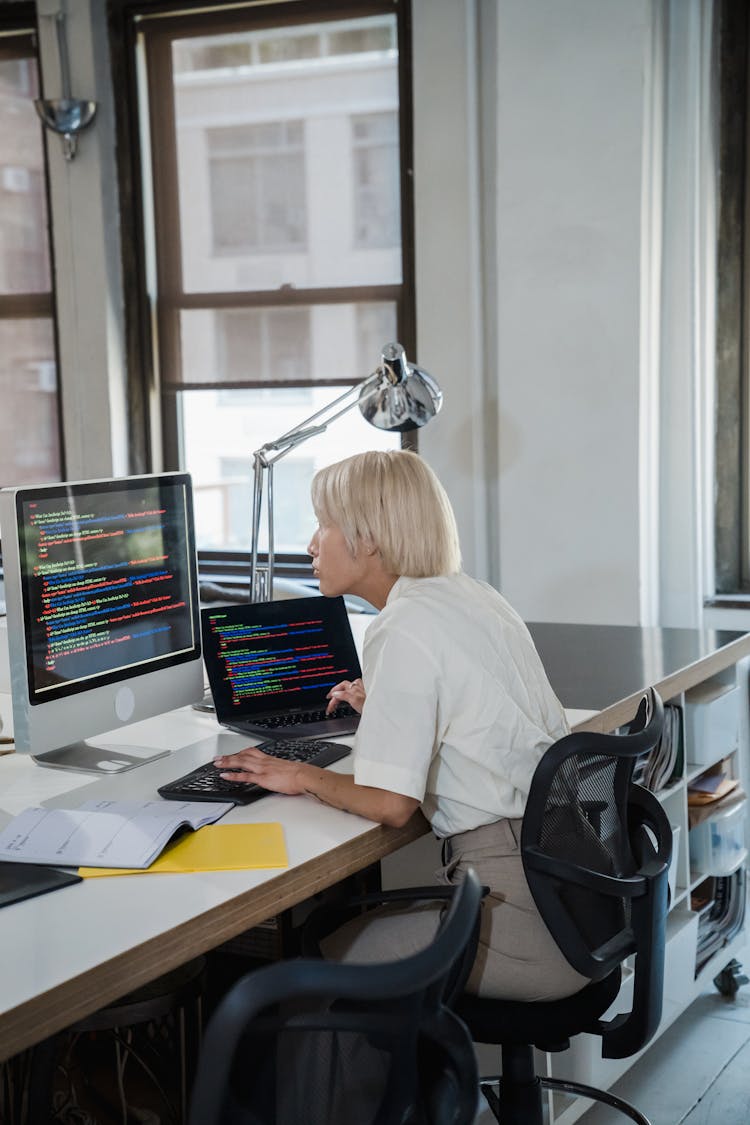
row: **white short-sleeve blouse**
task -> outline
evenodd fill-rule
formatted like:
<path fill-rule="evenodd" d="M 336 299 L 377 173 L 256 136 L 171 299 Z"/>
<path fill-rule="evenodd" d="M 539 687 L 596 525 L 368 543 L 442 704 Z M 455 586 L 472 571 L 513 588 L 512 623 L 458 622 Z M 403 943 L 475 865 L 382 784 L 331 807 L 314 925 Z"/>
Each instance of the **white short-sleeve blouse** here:
<path fill-rule="evenodd" d="M 548 745 L 569 732 L 564 712 L 551 687 L 526 626 L 501 595 L 490 586 L 463 574 L 419 579 L 400 577 L 392 589 L 385 607 L 369 627 L 364 640 L 363 671 L 366 700 L 354 745 L 354 777 L 357 784 L 379 787 L 418 799 L 436 835 L 443 838 L 504 817 L 522 817 L 533 771 Z"/>

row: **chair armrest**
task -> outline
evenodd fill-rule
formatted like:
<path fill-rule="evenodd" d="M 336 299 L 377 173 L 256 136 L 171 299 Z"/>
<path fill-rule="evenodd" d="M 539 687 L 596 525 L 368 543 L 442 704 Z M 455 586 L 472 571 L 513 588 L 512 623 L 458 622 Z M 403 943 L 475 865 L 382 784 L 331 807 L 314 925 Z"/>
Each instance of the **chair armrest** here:
<path fill-rule="evenodd" d="M 629 877 L 608 875 L 583 866 L 548 854 L 533 846 L 527 846 L 524 851 L 524 862 L 533 870 L 559 878 L 567 884 L 574 884 L 616 898 L 635 898 L 645 893 L 645 879 L 639 874 Z"/>
<path fill-rule="evenodd" d="M 630 922 L 638 951 L 635 959 L 632 1010 L 600 1025 L 603 1058 L 628 1057 L 642 1048 L 655 1033 L 662 1014 L 664 968 L 668 903 L 668 868 L 672 850 L 672 834 L 669 819 L 655 796 L 638 785 L 631 792 L 631 827 L 640 852 L 639 863 L 646 882 L 646 894 L 632 901 Z M 645 831 L 646 827 L 652 831 L 654 839 Z"/>

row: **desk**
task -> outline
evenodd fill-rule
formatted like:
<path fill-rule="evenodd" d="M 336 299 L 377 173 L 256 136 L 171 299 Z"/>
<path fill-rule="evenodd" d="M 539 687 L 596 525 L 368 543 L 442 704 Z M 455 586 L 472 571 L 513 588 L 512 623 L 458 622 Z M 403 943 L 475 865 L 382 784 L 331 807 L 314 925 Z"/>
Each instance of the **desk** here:
<path fill-rule="evenodd" d="M 285 826 L 290 865 L 286 872 L 244 871 L 167 876 L 146 875 L 94 880 L 2 910 L 2 947 L 0 1015 L 0 1058 L 6 1058 L 160 975 L 395 851 L 428 831 L 419 816 L 402 829 L 389 829 L 300 797 L 273 796 L 228 814 L 231 820 L 280 820 Z M 532 624 L 530 628 L 562 704 L 588 713 L 577 722 L 580 728 L 611 730 L 632 718 L 643 690 L 653 683 L 666 699 L 678 698 L 705 679 L 725 673 L 750 654 L 750 633 Z M 215 720 L 188 709 L 129 728 L 123 739 L 174 751 L 170 756 L 103 782 L 40 768 L 26 759 L 0 759 L 0 807 L 33 803 L 35 789 L 46 803 L 64 804 L 72 785 L 76 803 L 105 792 L 120 797 L 152 795 L 160 783 L 211 757 L 215 743 L 188 748 L 198 740 L 217 739 Z M 676 911 L 670 949 L 686 942 L 695 929 L 685 888 Z M 677 973 L 672 982 L 677 998 L 666 1011 L 668 1021 L 694 997 L 696 985 L 691 971 L 687 978 Z M 683 885 L 689 882 L 686 846 L 682 844 Z M 224 733 L 225 747 L 247 741 Z M 685 798 L 682 791 L 669 799 L 674 803 Z M 348 760 L 331 768 L 349 769 Z M 746 742 L 739 756 L 747 760 Z"/>
<path fill-rule="evenodd" d="M 226 814 L 226 822 L 281 821 L 284 825 L 290 867 L 284 871 L 209 872 L 186 875 L 144 875 L 92 880 L 2 909 L 2 961 L 0 965 L 0 1060 L 9 1057 L 130 991 L 371 864 L 428 831 L 419 814 L 404 829 L 391 829 L 305 798 L 274 795 Z M 30 804 L 36 789 L 48 805 L 64 806 L 108 793 L 119 798 L 155 796 L 157 786 L 211 757 L 220 738 L 222 753 L 246 745 L 248 740 L 219 730 L 213 718 L 188 709 L 132 726 L 122 738 L 176 751 L 169 756 L 115 777 L 91 782 L 86 776 L 38 767 L 29 758 L 0 759 L 0 809 L 6 784 L 12 802 Z M 331 768 L 349 769 L 350 758 Z"/>
<path fill-rule="evenodd" d="M 655 1036 L 660 1035 L 746 946 L 747 928 L 728 934 L 723 945 L 706 957 L 700 942 L 705 913 L 694 907 L 692 893 L 710 881 L 691 856 L 687 795 L 688 782 L 719 760 L 727 760 L 732 775 L 750 792 L 750 738 L 748 714 L 748 657 L 750 653 L 750 634 L 726 631 L 532 623 L 529 627 L 555 692 L 567 708 L 592 708 L 597 712 L 577 724 L 577 728 L 608 732 L 630 721 L 646 687 L 656 686 L 664 702 L 687 712 L 698 705 L 706 688 L 720 693 L 737 687 L 739 722 L 732 745 L 716 728 L 703 730 L 702 741 L 688 722 L 684 723 L 684 760 L 677 776 L 657 795 L 675 830 L 674 889 L 668 916 L 662 1017 Z M 580 1034 L 573 1039 L 569 1050 L 559 1055 L 547 1054 L 539 1066 L 549 1074 L 608 1089 L 636 1059 L 602 1059 L 599 1038 Z M 585 1100 L 549 1099 L 550 1125 L 571 1125 L 586 1110 Z M 621 994 L 609 1015 L 629 1009 L 632 979 L 626 976 Z M 742 877 L 739 868 L 731 877 Z"/>
<path fill-rule="evenodd" d="M 750 634 L 733 631 L 650 627 L 529 623 L 529 628 L 553 688 L 566 709 L 592 710 L 597 713 L 577 724 L 577 728 L 609 732 L 633 718 L 644 689 L 654 686 L 665 701 L 679 695 L 734 665 L 750 653 Z"/>

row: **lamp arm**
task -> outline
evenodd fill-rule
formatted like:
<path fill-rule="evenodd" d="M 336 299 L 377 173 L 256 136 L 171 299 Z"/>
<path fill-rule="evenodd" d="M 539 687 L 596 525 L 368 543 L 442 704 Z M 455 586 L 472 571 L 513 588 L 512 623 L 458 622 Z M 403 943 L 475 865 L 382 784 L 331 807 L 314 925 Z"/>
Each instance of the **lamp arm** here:
<path fill-rule="evenodd" d="M 251 584 L 250 597 L 252 602 L 271 600 L 273 595 L 274 555 L 273 465 L 287 454 L 310 438 L 326 431 L 329 425 L 355 406 L 364 387 L 381 374 L 379 369 L 363 381 L 349 388 L 341 395 L 279 437 L 265 444 L 253 453 L 253 488 L 251 538 Z M 258 566 L 258 549 L 264 485 L 264 476 L 267 472 L 267 483 L 268 562 L 264 567 Z M 329 416 L 317 422 L 324 414 Z"/>
<path fill-rule="evenodd" d="M 254 475 L 253 484 L 253 493 L 251 517 L 251 562 L 250 585 L 250 602 L 266 600 L 263 587 L 264 577 L 259 570 L 257 562 L 264 477 L 264 471 L 267 467 L 257 451 L 253 456 Z"/>
<path fill-rule="evenodd" d="M 356 405 L 360 395 L 368 385 L 379 377 L 382 370 L 378 369 L 362 382 L 350 387 L 342 394 L 285 433 L 262 446 L 253 456 L 260 456 L 263 461 L 268 464 L 279 459 L 292 449 L 309 438 L 321 433 L 334 421 Z M 316 421 L 326 414 L 322 421 Z"/>

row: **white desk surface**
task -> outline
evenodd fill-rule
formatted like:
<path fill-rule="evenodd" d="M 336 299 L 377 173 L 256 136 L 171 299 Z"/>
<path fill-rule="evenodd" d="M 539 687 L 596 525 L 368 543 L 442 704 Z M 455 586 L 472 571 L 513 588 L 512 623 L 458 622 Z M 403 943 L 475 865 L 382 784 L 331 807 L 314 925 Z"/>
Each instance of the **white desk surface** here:
<path fill-rule="evenodd" d="M 425 821 L 400 830 L 388 829 L 360 817 L 324 806 L 309 798 L 272 795 L 245 807 L 237 807 L 226 815 L 225 822 L 280 821 L 284 826 L 289 862 L 288 870 L 251 870 L 170 875 L 138 875 L 96 879 L 2 908 L 2 958 L 0 962 L 0 1059 L 9 1056 L 161 974 L 373 862 L 425 832 Z M 67 806 L 104 794 L 121 798 L 154 796 L 158 785 L 183 773 L 221 751 L 248 744 L 246 738 L 220 731 L 213 717 L 186 709 L 132 726 L 125 732 L 107 736 L 107 743 L 134 741 L 173 751 L 169 756 L 116 776 L 92 781 L 90 776 L 41 767 L 24 755 L 0 757 L 0 807 L 5 819 L 31 804 Z M 349 758 L 331 768 L 350 769 Z"/>
<path fill-rule="evenodd" d="M 309 798 L 272 795 L 245 807 L 237 807 L 224 818 L 230 822 L 280 821 L 284 827 L 290 868 L 284 871 L 253 870 L 167 875 L 138 875 L 96 879 L 2 908 L 2 959 L 0 963 L 0 1059 L 6 1058 L 157 976 L 282 911 L 423 835 L 427 824 L 419 816 L 399 831 L 322 805 Z M 27 755 L 0 756 L 0 824 L 31 805 L 74 806 L 98 796 L 151 798 L 159 785 L 220 753 L 244 746 L 248 739 L 220 730 L 213 716 L 185 708 L 97 739 L 110 745 L 133 743 L 170 751 L 169 756 L 122 774 L 91 780 L 93 776 L 37 766 Z M 352 615 L 352 626 L 358 646 L 372 617 Z M 351 766 L 348 758 L 330 768 L 347 771 Z M 571 724 L 590 713 L 571 712 Z"/>

